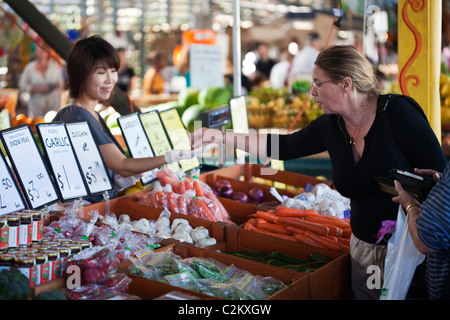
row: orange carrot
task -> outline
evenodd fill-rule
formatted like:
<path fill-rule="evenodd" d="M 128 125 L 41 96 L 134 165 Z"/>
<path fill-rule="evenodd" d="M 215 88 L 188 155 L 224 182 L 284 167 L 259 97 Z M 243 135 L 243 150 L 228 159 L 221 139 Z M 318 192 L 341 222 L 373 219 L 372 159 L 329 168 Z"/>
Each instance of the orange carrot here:
<path fill-rule="evenodd" d="M 264 234 L 279 238 L 291 241 L 297 242 L 297 240 L 294 236 L 290 235 L 286 235 L 272 232 L 259 228 L 255 228 L 251 230 L 253 231 Z"/>
<path fill-rule="evenodd" d="M 350 240 L 345 238 L 340 237 L 336 239 L 338 240 L 337 241 L 343 244 L 343 245 L 350 246 Z"/>
<path fill-rule="evenodd" d="M 179 213 L 186 215 L 188 215 L 188 212 L 186 200 L 184 196 L 179 196 L 177 199 L 177 204 L 180 212 Z"/>
<path fill-rule="evenodd" d="M 195 191 L 196 195 L 196 197 L 200 197 L 205 196 L 203 192 L 202 188 L 200 184 L 197 180 L 193 180 L 193 187 Z"/>
<path fill-rule="evenodd" d="M 320 215 L 316 216 L 309 216 L 305 217 L 305 220 L 312 222 L 328 224 L 331 224 L 343 229 L 349 227 L 348 223 L 342 219 L 339 220 L 339 218 L 335 219 L 336 217 L 330 218 L 333 216 L 327 216 Z"/>
<path fill-rule="evenodd" d="M 155 196 L 156 205 L 158 205 L 155 207 L 160 208 L 164 206 L 164 199 L 163 201 L 164 196 L 164 192 L 160 191 L 156 191 Z"/>
<path fill-rule="evenodd" d="M 209 209 L 207 205 L 203 200 L 196 198 L 193 199 L 194 204 L 197 208 L 198 211 L 203 218 L 215 222 L 218 221 Z"/>
<path fill-rule="evenodd" d="M 286 229 L 287 228 L 281 225 L 269 223 L 261 223 L 256 227 L 258 228 L 272 232 L 282 234 L 289 235 L 293 234 L 291 232 Z"/>
<path fill-rule="evenodd" d="M 294 234 L 294 236 L 298 241 L 299 242 L 306 245 L 322 248 L 326 248 L 325 247 L 317 242 L 310 238 L 305 236 L 305 235 L 298 233 L 299 234 Z"/>
<path fill-rule="evenodd" d="M 169 210 L 176 213 L 180 213 L 178 206 L 176 195 L 174 192 L 169 192 L 167 195 L 167 201 L 169 206 Z"/>
<path fill-rule="evenodd" d="M 314 210 L 305 209 L 301 209 L 282 207 L 278 207 L 277 209 L 276 207 L 276 212 L 277 216 L 284 217 L 295 217 L 300 218 L 308 216 L 314 216 L 318 215 L 318 212 Z"/>
<path fill-rule="evenodd" d="M 342 243 L 328 239 L 327 238 L 312 232 L 306 231 L 305 236 L 310 238 L 315 241 L 327 248 L 331 250 L 338 251 L 345 251 L 344 246 Z"/>
<path fill-rule="evenodd" d="M 184 181 L 185 188 L 186 192 L 188 190 L 194 190 L 192 185 L 190 181 L 188 180 L 190 179 L 185 178 Z"/>
<path fill-rule="evenodd" d="M 261 211 L 257 211 L 253 216 L 257 218 L 265 219 L 266 221 L 274 223 L 275 221 L 278 217 L 274 214 L 269 212 Z"/>
<path fill-rule="evenodd" d="M 317 234 L 325 236 L 329 234 L 329 230 L 326 226 L 316 223 L 307 221 L 302 219 L 289 217 L 278 217 L 275 219 L 275 223 L 281 224 L 287 226 L 291 226 L 295 227 L 316 233 Z"/>
<path fill-rule="evenodd" d="M 343 229 L 331 224 L 321 223 L 322 224 L 328 227 L 330 232 L 329 231 L 329 235 L 335 236 L 338 237 L 342 236 L 343 230 Z"/>
<path fill-rule="evenodd" d="M 286 226 L 286 229 L 291 232 L 295 235 L 296 234 L 304 234 L 305 231 L 306 230 L 295 227 L 290 226 Z"/>
<path fill-rule="evenodd" d="M 185 185 L 182 180 L 179 180 L 177 183 L 177 185 L 178 193 L 183 195 L 184 193 L 185 195 L 186 189 Z"/>
<path fill-rule="evenodd" d="M 342 231 L 343 229 L 342 236 L 340 237 L 350 239 L 352 231 L 351 232 L 351 228 L 343 228 Z"/>

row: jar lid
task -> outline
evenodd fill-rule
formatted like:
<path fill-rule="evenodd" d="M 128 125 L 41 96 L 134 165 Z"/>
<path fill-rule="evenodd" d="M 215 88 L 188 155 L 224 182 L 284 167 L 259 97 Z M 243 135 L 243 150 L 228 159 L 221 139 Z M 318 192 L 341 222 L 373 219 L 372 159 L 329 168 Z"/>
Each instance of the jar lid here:
<path fill-rule="evenodd" d="M 36 261 L 40 260 L 38 261 L 40 262 L 45 262 L 46 260 L 46 258 L 45 254 L 41 253 L 33 253 L 29 255 L 37 260 Z"/>
<path fill-rule="evenodd" d="M 20 217 L 17 215 L 6 215 L 6 219 L 9 221 L 19 221 Z"/>
<path fill-rule="evenodd" d="M 7 253 L 2 253 L 4 254 L 0 254 L 0 260 L 5 261 L 12 261 L 14 259 L 14 255 Z"/>
<path fill-rule="evenodd" d="M 30 218 L 31 220 L 31 213 L 23 212 L 19 212 L 18 214 L 21 219 Z"/>
<path fill-rule="evenodd" d="M 59 252 L 55 250 L 41 250 L 43 251 L 39 251 L 48 255 L 46 256 L 53 257 L 57 257 L 59 256 Z"/>
<path fill-rule="evenodd" d="M 69 247 L 63 246 L 59 247 L 54 248 L 60 252 L 69 253 L 71 252 L 69 251 L 71 251 Z"/>
<path fill-rule="evenodd" d="M 34 263 L 35 261 L 33 257 L 27 256 L 16 256 L 14 259 L 14 261 L 22 263 Z"/>

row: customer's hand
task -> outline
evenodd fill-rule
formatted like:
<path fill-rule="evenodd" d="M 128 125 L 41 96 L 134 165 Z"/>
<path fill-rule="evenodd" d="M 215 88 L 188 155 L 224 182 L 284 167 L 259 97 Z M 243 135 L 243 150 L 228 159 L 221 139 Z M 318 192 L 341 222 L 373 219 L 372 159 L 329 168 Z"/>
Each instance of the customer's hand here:
<path fill-rule="evenodd" d="M 399 203 L 402 207 L 406 209 L 411 203 L 415 203 L 419 204 L 419 203 L 413 196 L 403 189 L 402 185 L 399 181 L 395 180 L 394 182 L 395 188 L 398 194 L 398 196 L 393 197 L 392 200 L 397 203 Z"/>
<path fill-rule="evenodd" d="M 441 173 L 435 170 L 431 169 L 421 169 L 415 168 L 414 171 L 417 174 L 424 177 L 427 176 L 433 178 L 435 182 L 438 182 L 440 180 L 441 174 Z"/>

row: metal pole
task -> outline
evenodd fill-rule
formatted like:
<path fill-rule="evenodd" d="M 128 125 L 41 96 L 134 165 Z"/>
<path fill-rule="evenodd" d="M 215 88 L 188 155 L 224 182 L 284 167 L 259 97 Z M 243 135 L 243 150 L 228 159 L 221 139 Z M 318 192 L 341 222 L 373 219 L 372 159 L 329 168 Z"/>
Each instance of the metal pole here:
<path fill-rule="evenodd" d="M 240 4 L 239 0 L 233 0 L 233 27 L 232 31 L 233 51 L 233 80 L 234 96 L 240 96 L 241 94 L 241 44 L 240 21 Z"/>

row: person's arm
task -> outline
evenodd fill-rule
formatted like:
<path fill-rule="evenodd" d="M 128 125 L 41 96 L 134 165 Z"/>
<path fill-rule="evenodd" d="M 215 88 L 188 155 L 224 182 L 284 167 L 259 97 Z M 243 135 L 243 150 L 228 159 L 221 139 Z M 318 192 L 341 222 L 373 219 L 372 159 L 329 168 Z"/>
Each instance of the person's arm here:
<path fill-rule="evenodd" d="M 408 229 L 414 244 L 418 250 L 422 253 L 427 255 L 436 253 L 437 251 L 428 247 L 421 239 L 418 232 L 418 227 L 416 221 L 421 213 L 420 203 L 416 200 L 407 192 L 406 192 L 398 181 L 394 181 L 395 186 L 398 196 L 392 198 L 393 201 L 402 205 L 402 207 L 406 210 L 408 222 Z"/>
<path fill-rule="evenodd" d="M 195 131 L 191 134 L 191 144 L 192 148 L 197 148 L 203 145 L 211 143 L 216 143 L 220 145 L 224 144 L 230 147 L 248 152 L 250 155 L 262 157 L 266 157 L 267 141 L 267 134 L 259 132 L 253 131 L 249 133 L 236 133 L 227 131 L 223 132 L 216 129 L 202 128 Z"/>

